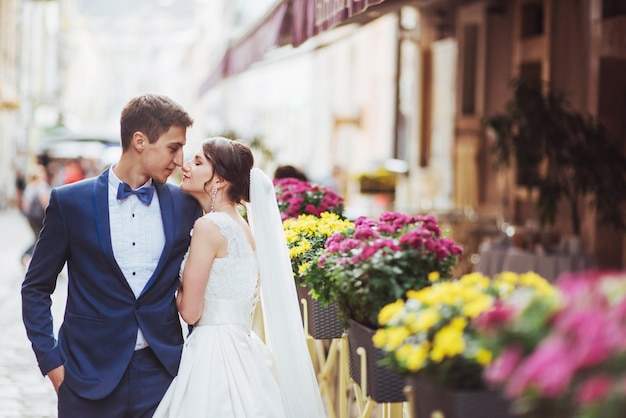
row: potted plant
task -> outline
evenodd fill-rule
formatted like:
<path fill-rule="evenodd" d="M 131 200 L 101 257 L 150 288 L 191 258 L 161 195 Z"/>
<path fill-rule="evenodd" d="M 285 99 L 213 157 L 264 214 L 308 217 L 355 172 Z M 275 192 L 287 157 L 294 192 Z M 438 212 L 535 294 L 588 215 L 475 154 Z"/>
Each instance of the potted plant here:
<path fill-rule="evenodd" d="M 478 329 L 496 359 L 487 367 L 485 377 L 490 384 L 501 387 L 505 395 L 513 400 L 518 411 L 528 417 L 600 417 L 607 418 L 622 417 L 626 403 L 626 273 L 620 272 L 590 271 L 563 276 L 557 281 L 558 296 L 534 295 L 510 299 L 487 313 Z"/>
<path fill-rule="evenodd" d="M 390 194 L 394 194 L 397 181 L 397 175 L 394 173 L 384 168 L 380 168 L 373 172 L 360 174 L 358 177 L 360 192 L 364 194 L 377 194 L 381 193 Z"/>
<path fill-rule="evenodd" d="M 332 212 L 323 212 L 318 216 L 306 214 L 284 220 L 283 225 L 293 271 L 300 300 L 304 299 L 306 303 L 307 328 L 310 335 L 317 339 L 338 338 L 343 334 L 344 327 L 337 315 L 337 304 L 333 302 L 330 296 L 329 282 L 322 269 L 317 266 L 317 260 L 322 253 L 327 239 L 333 234 L 353 226 L 353 223 Z"/>
<path fill-rule="evenodd" d="M 626 156 L 623 149 L 623 145 L 610 139 L 601 125 L 591 118 L 570 109 L 563 93 L 544 83 L 518 79 L 513 81 L 513 98 L 507 103 L 505 112 L 484 118 L 483 123 L 495 133 L 495 141 L 491 148 L 497 167 L 508 166 L 514 161 L 517 168 L 517 180 L 520 185 L 538 188 L 536 207 L 539 220 L 544 225 L 554 225 L 559 202 L 566 198 L 570 209 L 572 234 L 580 236 L 581 226 L 580 204 L 587 196 L 596 210 L 599 220 L 617 228 L 624 229 L 626 225 L 622 208 L 626 198 Z"/>
<path fill-rule="evenodd" d="M 437 281 L 431 286 L 408 292 L 406 300 L 400 299 L 383 307 L 379 314 L 379 321 L 384 327 L 379 329 L 374 336 L 374 345 L 386 353 L 384 363 L 392 369 L 408 377 L 407 381 L 418 399 L 414 404 L 414 416 L 430 416 L 436 411 L 442 411 L 447 418 L 476 418 L 488 416 L 507 417 L 512 416 L 509 405 L 498 392 L 486 390 L 482 369 L 492 360 L 492 353 L 484 345 L 473 323 L 479 315 L 501 300 L 505 300 L 520 289 L 529 289 L 540 294 L 552 294 L 556 291 L 546 280 L 533 273 L 519 275 L 512 273 L 502 273 L 492 280 L 479 273 L 472 273 L 453 281 Z"/>
<path fill-rule="evenodd" d="M 282 219 L 295 218 L 302 214 L 308 214 L 319 216 L 324 212 L 331 212 L 343 217 L 344 205 L 344 199 L 334 191 L 328 188 L 306 181 L 299 180 L 295 178 L 282 178 L 274 181 L 277 200 Z"/>
<path fill-rule="evenodd" d="M 383 306 L 405 296 L 408 290 L 421 288 L 430 285 L 429 275 L 437 273 L 441 279 L 451 278 L 453 268 L 462 252 L 462 248 L 451 239 L 444 236 L 435 218 L 429 215 L 415 216 L 394 212 L 384 212 L 377 220 L 365 217 L 358 217 L 354 222 L 354 226 L 332 235 L 326 242 L 325 253 L 320 256 L 318 264 L 330 278 L 332 298 L 338 302 L 341 314 L 345 321 L 351 319 L 371 328 L 378 328 L 378 313 Z"/>
<path fill-rule="evenodd" d="M 319 257 L 318 264 L 329 278 L 331 298 L 338 303 L 339 313 L 348 328 L 350 363 L 350 374 L 357 383 L 361 384 L 360 358 L 356 353 L 357 347 L 363 347 L 367 352 L 367 392 L 376 402 L 404 402 L 403 380 L 400 376 L 377 365 L 377 360 L 383 356 L 381 351 L 372 347 L 372 336 L 379 326 L 378 313 L 383 306 L 405 296 L 407 291 L 430 285 L 429 276 L 436 275 L 444 279 L 450 278 L 455 264 L 462 250 L 454 241 L 443 236 L 434 216 L 414 216 L 393 212 L 385 212 L 376 220 L 364 217 L 355 219 L 353 227 L 334 234 L 327 240 L 324 253 Z"/>

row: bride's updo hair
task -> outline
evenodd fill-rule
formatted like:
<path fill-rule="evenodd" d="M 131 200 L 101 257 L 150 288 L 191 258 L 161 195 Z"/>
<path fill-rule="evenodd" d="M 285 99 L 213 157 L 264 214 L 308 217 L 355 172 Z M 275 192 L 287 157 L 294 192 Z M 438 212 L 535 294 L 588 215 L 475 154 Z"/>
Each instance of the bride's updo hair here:
<path fill-rule="evenodd" d="M 233 203 L 249 202 L 250 198 L 250 172 L 254 164 L 254 157 L 249 147 L 238 140 L 232 140 L 222 137 L 213 137 L 205 140 L 202 146 L 204 155 L 214 168 L 214 175 L 216 174 L 230 183 L 230 187 L 227 188 L 227 196 Z"/>

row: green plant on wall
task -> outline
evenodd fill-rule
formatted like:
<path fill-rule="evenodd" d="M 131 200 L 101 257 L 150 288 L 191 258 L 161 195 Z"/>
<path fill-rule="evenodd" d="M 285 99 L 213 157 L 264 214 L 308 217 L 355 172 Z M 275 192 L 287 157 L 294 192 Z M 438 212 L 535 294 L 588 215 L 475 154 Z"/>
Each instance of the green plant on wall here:
<path fill-rule="evenodd" d="M 397 180 L 396 174 L 384 168 L 380 167 L 376 171 L 369 173 L 363 173 L 358 176 L 359 185 L 361 193 L 369 194 L 374 193 L 394 193 Z"/>
<path fill-rule="evenodd" d="M 600 221 L 619 229 L 626 229 L 623 204 L 626 200 L 626 157 L 623 144 L 617 142 L 608 137 L 603 126 L 592 118 L 570 109 L 564 94 L 545 83 L 517 79 L 512 82 L 513 97 L 506 105 L 505 112 L 484 118 L 483 122 L 486 127 L 493 129 L 496 139 L 491 148 L 497 167 L 508 166 L 514 161 L 517 168 L 518 184 L 537 188 L 539 193 L 536 208 L 540 222 L 544 225 L 552 225 L 555 221 L 559 202 L 564 198 L 570 207 L 572 233 L 580 236 L 581 220 L 579 205 L 583 198 L 587 197 L 595 208 Z"/>

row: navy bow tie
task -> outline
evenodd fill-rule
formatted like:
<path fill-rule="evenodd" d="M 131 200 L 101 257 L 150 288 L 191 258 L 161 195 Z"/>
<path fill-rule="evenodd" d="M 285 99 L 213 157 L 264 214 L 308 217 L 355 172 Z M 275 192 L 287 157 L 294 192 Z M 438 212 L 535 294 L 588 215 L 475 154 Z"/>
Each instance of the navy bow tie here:
<path fill-rule="evenodd" d="M 122 200 L 128 198 L 131 194 L 135 194 L 141 202 L 147 205 L 150 205 L 154 192 L 154 187 L 152 186 L 144 187 L 134 190 L 126 183 L 121 182 L 119 185 L 117 193 L 117 199 Z"/>

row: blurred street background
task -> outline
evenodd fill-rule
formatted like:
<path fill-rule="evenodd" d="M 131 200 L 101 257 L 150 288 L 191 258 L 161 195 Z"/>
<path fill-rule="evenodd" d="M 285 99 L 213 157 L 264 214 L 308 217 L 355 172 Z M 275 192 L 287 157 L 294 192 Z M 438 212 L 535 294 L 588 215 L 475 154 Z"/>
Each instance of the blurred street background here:
<path fill-rule="evenodd" d="M 50 383 L 40 376 L 21 324 L 19 288 L 24 273 L 20 259 L 34 239 L 22 205 L 34 195 L 43 196 L 53 187 L 96 175 L 119 157 L 119 118 L 122 107 L 131 98 L 146 91 L 169 95 L 186 108 L 196 121 L 187 134 L 186 157 L 191 156 L 205 137 L 219 135 L 242 139 L 254 149 L 256 165 L 271 174 L 279 166 L 294 165 L 311 181 L 332 188 L 345 198 L 347 217 L 376 216 L 386 211 L 435 215 L 447 234 L 465 248 L 454 275 L 477 271 L 490 275 L 506 270 L 517 272 L 535 271 L 552 281 L 561 273 L 595 267 L 623 270 L 626 266 L 626 162 L 626 0 L 133 0 L 0 0 L 0 214 L 2 277 L 0 284 L 0 416 L 53 417 L 54 396 Z M 519 88 L 533 84 L 537 90 Z M 170 180 L 178 183 L 179 171 Z"/>
<path fill-rule="evenodd" d="M 119 114 L 126 101 L 147 90 L 169 95 L 188 109 L 197 122 L 188 132 L 187 156 L 193 153 L 202 139 L 216 134 L 240 139 L 253 146 L 257 165 L 272 174 L 278 165 L 295 165 L 312 181 L 336 189 L 346 200 L 347 217 L 376 216 L 387 210 L 434 214 L 465 249 L 458 273 L 479 269 L 483 250 L 514 247 L 537 255 L 568 251 L 589 256 L 590 263 L 609 268 L 624 268 L 626 255 L 624 224 L 622 191 L 602 179 L 622 178 L 623 170 L 611 156 L 626 149 L 626 127 L 623 116 L 626 106 L 626 1 L 614 0 L 153 0 L 93 2 L 89 0 L 0 0 L 0 208 L 14 207 L 36 163 L 44 164 L 51 187 L 100 173 L 119 156 Z M 518 82 L 542 83 L 541 91 L 560 100 L 559 105 L 533 112 L 527 96 L 514 89 Z M 588 124 L 556 127 L 559 115 Z M 496 259 L 495 270 L 506 260 Z M 573 175 L 584 165 L 585 174 Z M 599 138 L 613 147 L 600 146 Z"/>
<path fill-rule="evenodd" d="M 32 233 L 23 215 L 14 209 L 0 210 L 0 228 L 3 238 L 0 242 L 0 320 L 0 331 L 3 335 L 0 339 L 0 418 L 56 418 L 56 395 L 50 381 L 42 376 L 38 369 L 36 360 L 25 332 L 21 317 L 21 304 L 20 289 L 25 270 L 21 262 L 22 253 L 32 242 Z M 53 298 L 53 314 L 61 319 L 64 306 L 66 278 L 62 275 Z"/>

